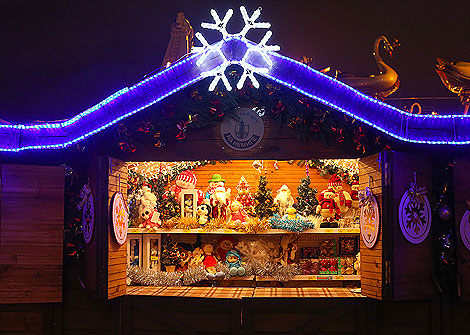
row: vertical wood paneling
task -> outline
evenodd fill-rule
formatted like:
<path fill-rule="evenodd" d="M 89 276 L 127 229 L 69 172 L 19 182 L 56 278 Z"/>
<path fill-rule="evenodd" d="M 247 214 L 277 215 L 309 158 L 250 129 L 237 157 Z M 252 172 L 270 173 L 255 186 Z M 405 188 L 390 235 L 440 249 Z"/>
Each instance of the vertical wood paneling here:
<path fill-rule="evenodd" d="M 193 171 L 198 179 L 196 188 L 205 191 L 208 186 L 208 182 L 211 178 L 213 174 L 220 173 L 225 180 L 225 187 L 232 189 L 232 199 L 237 195 L 236 186 L 241 176 L 244 176 L 251 187 L 251 192 L 254 193 L 257 189 L 260 173 L 252 166 L 253 160 L 234 160 L 224 164 L 219 162 L 214 165 L 210 164 L 196 168 Z M 294 200 L 298 193 L 297 188 L 300 184 L 300 179 L 306 177 L 306 171 L 305 166 L 298 167 L 296 160 L 292 165 L 285 161 L 277 161 L 278 170 L 274 167 L 275 160 L 264 160 L 263 163 L 267 168 L 268 187 L 273 190 L 273 197 L 278 189 L 285 183 L 291 190 Z M 309 171 L 311 182 L 310 186 L 320 192 L 327 187 L 329 175 L 320 176 L 315 168 L 310 168 Z M 350 185 L 343 183 L 343 189 L 350 192 Z M 173 185 L 174 181 L 170 183 Z"/>
<path fill-rule="evenodd" d="M 382 171 L 378 160 L 380 154 L 377 154 L 359 159 L 359 184 L 360 190 L 364 190 L 366 187 L 370 187 L 378 202 L 381 222 L 381 227 L 377 241 L 374 247 L 370 249 L 366 247 L 361 237 L 360 240 L 361 264 L 361 282 L 362 294 L 369 297 L 377 299 L 382 299 L 382 288 L 383 284 L 382 275 L 383 268 L 382 247 L 382 226 L 383 222 L 382 199 Z"/>
<path fill-rule="evenodd" d="M 108 170 L 108 197 L 109 201 L 108 205 L 109 211 L 109 223 L 108 246 L 108 299 L 111 299 L 125 294 L 126 290 L 126 267 L 127 247 L 126 243 L 121 246 L 116 242 L 112 226 L 112 215 L 111 210 L 112 206 L 113 196 L 116 192 L 121 192 L 125 200 L 127 200 L 127 167 L 125 162 L 113 158 L 109 158 Z M 120 262 L 116 262 L 117 259 L 121 260 Z M 113 262 L 109 261 L 113 258 Z"/>
<path fill-rule="evenodd" d="M 457 239 L 458 270 L 460 294 L 462 301 L 470 301 L 470 252 L 462 242 L 460 234 L 460 222 L 464 214 L 468 208 L 466 201 L 470 200 L 470 184 L 468 178 L 468 172 L 470 169 L 470 158 L 461 158 L 456 161 L 453 170 L 454 175 L 455 205 L 455 219 Z"/>
<path fill-rule="evenodd" d="M 1 165 L 1 179 L 0 258 L 0 303 L 33 303 L 60 302 L 62 298 L 62 277 L 64 206 L 64 172 L 62 167 L 29 166 L 19 165 Z"/>
<path fill-rule="evenodd" d="M 426 239 L 421 244 L 413 244 L 407 241 L 401 232 L 398 220 L 398 213 L 401 197 L 414 181 L 414 170 L 417 174 L 417 182 L 418 186 L 425 186 L 427 190 L 428 199 L 430 199 L 432 192 L 432 173 L 431 162 L 427 157 L 417 154 L 408 154 L 396 152 L 391 153 L 392 174 L 391 179 L 393 212 L 394 216 L 393 222 L 385 222 L 384 224 L 391 225 L 391 231 L 393 242 L 392 248 L 393 254 L 391 261 L 391 274 L 392 296 L 392 300 L 425 299 L 432 298 L 433 291 L 432 282 L 433 266 L 432 243 L 432 225 L 431 231 Z"/>

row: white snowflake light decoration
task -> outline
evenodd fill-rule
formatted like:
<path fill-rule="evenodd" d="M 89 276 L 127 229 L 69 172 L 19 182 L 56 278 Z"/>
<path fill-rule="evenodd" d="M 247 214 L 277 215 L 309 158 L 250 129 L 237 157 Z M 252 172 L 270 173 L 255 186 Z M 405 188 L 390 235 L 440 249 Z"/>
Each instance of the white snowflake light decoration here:
<path fill-rule="evenodd" d="M 255 22 L 261 13 L 261 7 L 255 10 L 249 17 L 244 6 L 240 6 L 240 10 L 244 23 L 243 29 L 237 34 L 228 34 L 226 27 L 233 14 L 233 10 L 229 9 L 222 20 L 214 9 L 210 10 L 215 23 L 201 23 L 201 27 L 218 31 L 222 34 L 222 40 L 211 45 L 207 41 L 201 33 L 197 32 L 195 36 L 201 43 L 203 47 L 193 47 L 192 52 L 201 54 L 195 64 L 200 67 L 208 58 L 210 54 L 216 53 L 222 58 L 222 63 L 214 69 L 201 73 L 202 76 L 207 77 L 213 76 L 214 78 L 209 86 L 209 91 L 213 91 L 221 79 L 228 91 L 233 90 L 225 74 L 225 71 L 229 65 L 235 64 L 239 65 L 243 68 L 243 72 L 237 84 L 238 89 L 242 88 L 247 78 L 250 79 L 254 87 L 258 88 L 259 84 L 254 75 L 254 73 L 268 72 L 273 64 L 268 54 L 269 51 L 277 51 L 281 48 L 277 45 L 265 45 L 273 33 L 268 30 L 260 42 L 256 44 L 250 41 L 245 37 L 250 29 L 265 28 L 270 28 L 270 23 L 266 22 Z M 228 59 L 222 50 L 225 40 L 236 39 L 242 41 L 246 47 L 246 50 L 243 57 L 239 60 Z M 248 62 L 248 57 L 254 52 L 264 60 L 265 66 L 262 67 L 256 66 Z"/>

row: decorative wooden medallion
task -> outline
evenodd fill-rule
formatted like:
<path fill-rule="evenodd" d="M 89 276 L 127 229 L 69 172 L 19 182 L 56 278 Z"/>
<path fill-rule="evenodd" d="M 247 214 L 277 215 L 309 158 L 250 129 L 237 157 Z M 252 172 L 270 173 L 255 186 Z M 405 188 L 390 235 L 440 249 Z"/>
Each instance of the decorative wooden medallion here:
<path fill-rule="evenodd" d="M 460 236 L 461 238 L 463 243 L 468 250 L 470 250 L 470 224 L 469 220 L 470 216 L 470 212 L 468 209 L 463 215 L 463 216 L 460 222 Z"/>
<path fill-rule="evenodd" d="M 226 145 L 235 150 L 239 150 L 243 151 L 252 149 L 256 147 L 262 139 L 264 134 L 264 123 L 260 116 L 252 110 L 248 108 L 239 108 L 229 117 L 225 117 L 220 128 L 222 138 Z"/>
<path fill-rule="evenodd" d="M 429 202 L 426 195 L 422 194 L 417 196 L 410 191 L 412 190 L 407 190 L 402 196 L 399 208 L 399 222 L 401 230 L 405 238 L 410 242 L 414 244 L 418 244 L 425 240 L 430 230 L 431 222 L 431 210 Z"/>
<path fill-rule="evenodd" d="M 95 216 L 94 208 L 94 204 L 93 197 L 91 191 L 85 195 L 85 199 L 83 199 L 82 225 L 83 236 L 86 243 L 90 243 L 92 239 L 94 230 L 94 214 Z"/>
<path fill-rule="evenodd" d="M 373 248 L 377 241 L 379 235 L 380 225 L 380 214 L 376 197 L 374 195 L 370 194 L 364 204 L 361 208 L 360 215 L 360 226 L 361 236 L 363 241 L 367 248 Z"/>
<path fill-rule="evenodd" d="M 126 241 L 128 229 L 128 214 L 123 196 L 119 191 L 114 194 L 113 201 L 112 214 L 114 233 L 117 242 L 122 246 Z"/>

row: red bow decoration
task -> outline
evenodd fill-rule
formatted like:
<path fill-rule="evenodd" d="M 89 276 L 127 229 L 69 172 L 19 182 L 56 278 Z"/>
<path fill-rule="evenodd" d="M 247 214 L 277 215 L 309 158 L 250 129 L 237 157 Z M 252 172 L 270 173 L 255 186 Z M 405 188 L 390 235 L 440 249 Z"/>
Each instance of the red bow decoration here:
<path fill-rule="evenodd" d="M 218 117 L 220 117 L 224 115 L 223 111 L 221 109 L 221 102 L 218 100 L 213 100 L 209 102 L 213 105 L 212 106 L 210 109 L 210 112 Z"/>
<path fill-rule="evenodd" d="M 345 139 L 343 134 L 343 130 L 342 128 L 338 129 L 339 128 L 332 127 L 332 129 L 337 135 L 337 141 L 340 143 L 344 141 Z"/>
<path fill-rule="evenodd" d="M 187 125 L 192 122 L 190 121 L 182 121 L 178 124 L 177 125 L 178 130 L 179 128 L 179 132 L 176 136 L 176 138 L 180 140 L 185 138 L 185 133 L 187 129 Z"/>
<path fill-rule="evenodd" d="M 136 147 L 134 145 L 127 142 L 120 142 L 119 145 L 120 149 L 124 152 L 134 152 L 136 151 Z"/>
<path fill-rule="evenodd" d="M 362 127 L 357 127 L 359 128 L 354 129 L 354 141 L 360 144 L 365 137 L 365 135 L 362 131 Z"/>
<path fill-rule="evenodd" d="M 152 126 L 151 122 L 142 122 L 140 126 L 137 130 L 137 131 L 147 133 L 149 132 Z"/>
<path fill-rule="evenodd" d="M 285 107 L 281 101 L 278 101 L 275 106 L 271 109 L 271 111 L 275 118 L 279 117 L 279 116 L 285 109 Z"/>

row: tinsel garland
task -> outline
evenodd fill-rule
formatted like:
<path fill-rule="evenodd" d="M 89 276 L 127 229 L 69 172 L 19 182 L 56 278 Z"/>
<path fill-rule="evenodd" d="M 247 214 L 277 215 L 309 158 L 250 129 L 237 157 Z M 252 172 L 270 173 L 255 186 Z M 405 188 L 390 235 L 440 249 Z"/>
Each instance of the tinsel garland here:
<path fill-rule="evenodd" d="M 301 232 L 307 229 L 315 229 L 315 223 L 305 219 L 296 219 L 292 220 L 288 219 L 282 219 L 279 215 L 275 214 L 269 221 L 271 225 L 271 228 L 276 229 L 280 229 L 293 232 Z"/>
<path fill-rule="evenodd" d="M 138 266 L 127 266 L 127 276 L 133 284 L 138 284 L 146 286 L 188 286 L 206 279 L 207 274 L 203 265 L 197 265 L 199 266 L 191 267 L 184 271 L 167 272 L 163 271 L 158 271 L 150 269 L 145 269 Z"/>
<path fill-rule="evenodd" d="M 246 264 L 246 275 L 253 275 L 267 277 L 272 277 L 275 281 L 286 282 L 290 280 L 295 276 L 301 274 L 300 267 L 296 264 L 281 265 L 281 264 L 275 262 L 265 261 L 267 262 L 259 261 L 253 261 Z"/>

